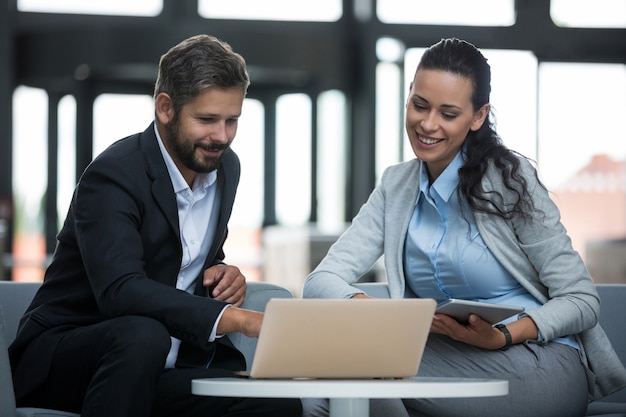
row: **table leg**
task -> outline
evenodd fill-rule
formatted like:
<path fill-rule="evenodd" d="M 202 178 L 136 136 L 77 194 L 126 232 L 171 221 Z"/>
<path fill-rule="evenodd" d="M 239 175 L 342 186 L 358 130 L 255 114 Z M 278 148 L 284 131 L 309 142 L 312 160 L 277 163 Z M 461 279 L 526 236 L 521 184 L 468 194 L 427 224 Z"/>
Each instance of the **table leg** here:
<path fill-rule="evenodd" d="M 330 398 L 329 403 L 329 417 L 369 417 L 369 398 Z"/>

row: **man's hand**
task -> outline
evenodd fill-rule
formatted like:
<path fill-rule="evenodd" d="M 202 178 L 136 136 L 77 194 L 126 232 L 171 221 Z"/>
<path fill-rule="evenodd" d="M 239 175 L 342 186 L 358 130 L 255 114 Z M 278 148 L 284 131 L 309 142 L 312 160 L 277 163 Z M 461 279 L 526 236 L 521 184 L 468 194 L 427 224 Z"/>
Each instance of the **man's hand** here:
<path fill-rule="evenodd" d="M 226 308 L 218 325 L 217 334 L 222 334 L 234 332 L 238 332 L 250 337 L 258 337 L 260 332 L 263 318 L 263 313 L 245 309 L 230 307 L 231 308 Z"/>
<path fill-rule="evenodd" d="M 215 265 L 205 270 L 203 277 L 203 285 L 210 291 L 209 295 L 216 300 L 224 301 L 236 307 L 240 307 L 243 303 L 245 298 L 247 285 L 245 278 L 237 267 L 230 265 Z"/>

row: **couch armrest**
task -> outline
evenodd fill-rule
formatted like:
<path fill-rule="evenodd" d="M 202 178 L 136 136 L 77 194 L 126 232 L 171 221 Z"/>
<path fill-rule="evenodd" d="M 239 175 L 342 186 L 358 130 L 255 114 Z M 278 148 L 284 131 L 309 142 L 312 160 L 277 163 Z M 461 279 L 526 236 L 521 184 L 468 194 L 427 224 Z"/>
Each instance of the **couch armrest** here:
<path fill-rule="evenodd" d="M 387 282 L 367 282 L 363 283 L 357 283 L 352 285 L 359 289 L 364 291 L 368 295 L 377 298 L 390 298 L 389 290 Z"/>
<path fill-rule="evenodd" d="M 271 298 L 293 298 L 293 294 L 285 288 L 278 285 L 264 282 L 247 282 L 246 298 L 242 308 L 257 311 L 264 311 L 267 303 Z M 257 343 L 257 338 L 250 338 L 240 333 L 231 333 L 228 336 L 237 349 L 243 353 L 246 360 L 247 369 L 249 372 Z"/>

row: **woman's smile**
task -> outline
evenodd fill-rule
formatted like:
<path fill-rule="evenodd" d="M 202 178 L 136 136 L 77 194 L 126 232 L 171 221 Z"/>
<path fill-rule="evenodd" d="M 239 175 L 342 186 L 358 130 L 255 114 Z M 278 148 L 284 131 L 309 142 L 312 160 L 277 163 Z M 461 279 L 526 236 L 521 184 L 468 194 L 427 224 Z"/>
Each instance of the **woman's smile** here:
<path fill-rule="evenodd" d="M 418 137 L 419 141 L 426 145 L 433 145 L 443 141 L 445 139 L 441 139 L 430 137 L 429 137 L 418 134 Z"/>

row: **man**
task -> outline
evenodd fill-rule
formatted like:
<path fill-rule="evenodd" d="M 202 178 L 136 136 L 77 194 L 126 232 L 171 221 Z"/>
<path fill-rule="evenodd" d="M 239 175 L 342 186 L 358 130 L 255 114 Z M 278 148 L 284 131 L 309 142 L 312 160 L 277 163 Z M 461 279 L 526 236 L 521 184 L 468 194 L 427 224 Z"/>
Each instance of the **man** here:
<path fill-rule="evenodd" d="M 223 247 L 240 172 L 238 157 L 229 147 L 235 135 L 249 81 L 244 59 L 227 44 L 205 34 L 189 38 L 172 48 L 161 59 L 155 89 L 155 121 L 143 132 L 115 142 L 92 162 L 80 179 L 43 284 L 21 322 L 17 337 L 10 349 L 18 405 L 54 408 L 80 413 L 82 417 L 201 416 L 301 416 L 300 400 L 239 399 L 192 396 L 191 385 L 192 378 L 226 376 L 245 367 L 243 355 L 233 347 L 226 334 L 235 330 L 253 338 L 259 334 L 263 314 L 239 308 L 245 298 L 246 280 L 236 267 L 223 264 Z"/>

